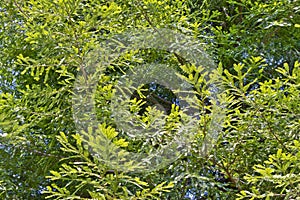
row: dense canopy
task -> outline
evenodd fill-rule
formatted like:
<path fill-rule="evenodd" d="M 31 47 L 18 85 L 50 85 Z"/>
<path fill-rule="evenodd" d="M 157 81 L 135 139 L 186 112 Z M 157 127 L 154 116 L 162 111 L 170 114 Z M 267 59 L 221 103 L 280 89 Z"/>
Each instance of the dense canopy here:
<path fill-rule="evenodd" d="M 179 199 L 299 199 L 300 193 L 300 8 L 298 0 L 86 0 L 2 0 L 0 6 L 0 199 L 7 199 Z"/>

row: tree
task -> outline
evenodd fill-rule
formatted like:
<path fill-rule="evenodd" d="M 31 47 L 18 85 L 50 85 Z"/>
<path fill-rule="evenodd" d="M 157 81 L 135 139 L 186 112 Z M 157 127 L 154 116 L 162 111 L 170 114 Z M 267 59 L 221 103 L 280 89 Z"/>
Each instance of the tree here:
<path fill-rule="evenodd" d="M 84 0 L 28 1 L 15 0 L 0 2 L 1 27 L 0 32 L 0 157 L 0 197 L 8 199 L 152 199 L 213 199 L 256 198 L 290 199 L 298 197 L 299 184 L 299 90 L 300 78 L 299 57 L 299 7 L 296 1 L 243 1 L 149 0 L 137 1 L 127 0 L 101 1 Z M 123 113 L 136 113 L 134 121 L 122 116 L 114 116 L 111 106 L 120 93 L 120 81 L 125 81 L 124 77 L 142 66 L 149 66 L 158 70 L 154 66 L 169 66 L 162 76 L 172 74 L 191 86 L 189 92 L 194 94 L 192 108 L 197 110 L 198 117 L 194 124 L 187 126 L 189 117 L 185 112 L 184 106 L 177 101 L 177 92 L 157 83 L 145 82 L 131 90 L 131 99 L 119 101 L 129 107 Z M 74 87 L 80 76 L 84 80 L 88 58 L 95 57 L 95 49 L 104 48 L 103 43 L 121 53 L 94 79 L 87 76 L 87 80 L 97 80 L 94 101 L 97 126 L 85 126 L 82 132 L 78 131 L 78 122 L 74 116 Z M 124 162 L 125 170 L 114 168 L 96 153 L 108 149 L 117 149 L 112 156 L 126 156 L 128 152 L 149 154 L 158 150 L 164 145 L 171 144 L 183 123 L 192 134 L 191 144 L 173 162 L 154 171 L 140 171 L 136 162 Z M 188 54 L 157 48 L 144 48 L 125 51 L 124 46 L 131 45 L 130 38 L 138 38 L 137 30 L 158 35 L 167 29 L 194 39 L 215 62 L 216 68 L 208 72 L 209 61 L 200 65 L 187 59 Z M 137 122 L 153 130 L 164 123 L 163 133 L 147 140 L 130 136 L 130 131 L 121 129 L 115 119 L 122 120 L 126 123 Z M 212 150 L 204 154 L 202 149 L 210 138 L 209 127 L 216 126 L 214 111 L 216 105 L 221 106 L 225 116 Z M 168 109 L 165 115 L 152 105 L 156 104 Z M 185 41 L 179 41 L 173 45 L 183 46 Z M 193 59 L 193 46 L 189 51 Z M 167 35 L 169 39 L 176 36 Z M 221 89 L 216 93 L 215 87 Z"/>

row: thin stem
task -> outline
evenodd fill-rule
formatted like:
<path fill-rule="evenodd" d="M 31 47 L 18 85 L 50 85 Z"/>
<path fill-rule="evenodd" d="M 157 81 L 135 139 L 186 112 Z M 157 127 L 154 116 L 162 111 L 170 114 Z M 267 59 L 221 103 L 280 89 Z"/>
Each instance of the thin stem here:
<path fill-rule="evenodd" d="M 24 16 L 28 19 L 30 18 L 23 10 L 19 4 L 15 1 L 14 0 L 14 4 Z"/>

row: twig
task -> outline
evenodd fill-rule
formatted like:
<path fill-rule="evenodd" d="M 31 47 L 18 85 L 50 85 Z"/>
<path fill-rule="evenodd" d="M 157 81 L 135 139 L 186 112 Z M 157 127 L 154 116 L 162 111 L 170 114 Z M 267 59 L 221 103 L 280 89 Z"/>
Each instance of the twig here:
<path fill-rule="evenodd" d="M 29 15 L 26 14 L 22 9 L 19 4 L 15 1 L 14 0 L 14 4 L 24 16 L 28 19 L 30 18 Z"/>
<path fill-rule="evenodd" d="M 159 34 L 161 33 L 158 31 L 158 30 L 151 21 L 149 17 L 143 8 L 139 3 L 137 3 L 138 7 L 138 9 L 139 9 L 146 20 L 155 31 Z"/>
<path fill-rule="evenodd" d="M 263 113 L 262 112 L 262 116 L 263 118 L 266 123 L 269 130 L 269 131 L 281 145 L 285 150 L 285 151 L 289 152 L 289 151 L 282 141 L 281 141 L 275 133 L 269 122 L 267 120 Z"/>
<path fill-rule="evenodd" d="M 233 177 L 230 171 L 229 172 L 229 167 L 225 167 L 223 163 L 222 164 L 221 166 L 218 162 L 217 162 L 213 160 L 213 163 L 225 171 L 226 174 L 230 183 L 234 184 L 235 188 L 239 190 L 240 191 L 242 190 L 238 184 L 235 178 L 233 178 Z"/>
<path fill-rule="evenodd" d="M 145 19 L 150 25 L 154 30 L 156 32 L 160 35 L 162 34 L 159 31 L 152 22 L 147 14 L 143 8 L 139 3 L 138 4 L 137 2 L 138 8 L 141 12 Z M 186 62 L 186 60 L 182 57 L 176 53 L 174 52 L 173 54 L 175 55 L 178 61 L 181 65 L 184 65 Z"/>

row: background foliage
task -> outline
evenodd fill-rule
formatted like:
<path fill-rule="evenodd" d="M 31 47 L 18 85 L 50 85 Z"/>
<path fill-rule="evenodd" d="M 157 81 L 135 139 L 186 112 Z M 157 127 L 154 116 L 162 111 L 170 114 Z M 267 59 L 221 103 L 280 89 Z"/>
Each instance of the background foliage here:
<path fill-rule="evenodd" d="M 0 3 L 0 160 L 0 198 L 5 199 L 204 199 L 297 199 L 300 195 L 300 152 L 299 138 L 300 122 L 300 66 L 299 62 L 300 36 L 300 13 L 299 1 L 287 0 L 184 0 L 144 0 L 140 1 L 128 0 L 39 0 L 5 0 Z M 204 157 L 199 153 L 210 117 L 208 112 L 211 108 L 207 94 L 207 88 L 194 84 L 198 107 L 202 114 L 193 147 L 189 154 L 183 155 L 171 165 L 153 172 L 142 173 L 114 171 L 102 163 L 88 151 L 83 143 L 84 139 L 76 131 L 71 106 L 73 83 L 84 62 L 85 55 L 102 41 L 129 30 L 168 28 L 193 37 L 202 43 L 218 67 L 213 73 L 220 76 L 219 86 L 224 88 L 222 99 L 225 105 L 226 117 L 214 150 Z M 196 73 L 200 66 L 184 65 L 176 55 L 156 50 L 141 50 L 121 56 L 101 78 L 97 90 L 96 103 L 100 126 L 98 131 L 125 149 L 137 152 L 142 144 L 151 149 L 160 144 L 158 140 L 151 143 L 131 140 L 123 133 L 117 130 L 108 107 L 110 100 L 114 94 L 114 87 L 124 71 L 141 63 L 165 63 L 172 66 L 193 83 L 207 84 Z M 176 124 L 176 111 L 174 107 L 170 115 Z M 137 108 L 142 106 L 134 102 Z"/>

